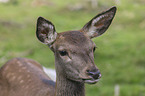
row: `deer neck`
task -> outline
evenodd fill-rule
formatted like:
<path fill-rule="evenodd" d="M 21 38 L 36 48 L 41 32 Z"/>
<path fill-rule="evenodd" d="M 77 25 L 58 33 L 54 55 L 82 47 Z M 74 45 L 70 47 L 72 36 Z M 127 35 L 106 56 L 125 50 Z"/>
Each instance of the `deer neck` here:
<path fill-rule="evenodd" d="M 55 73 L 57 73 L 56 86 L 56 92 L 55 96 L 85 96 L 85 87 L 84 83 L 80 82 L 73 81 L 66 78 L 63 73 L 59 72 L 60 70 L 56 67 L 57 72 Z"/>
<path fill-rule="evenodd" d="M 59 76 L 57 77 L 56 88 L 56 96 L 85 96 L 84 83 L 77 82 L 69 80 L 65 78 L 63 78 Z"/>

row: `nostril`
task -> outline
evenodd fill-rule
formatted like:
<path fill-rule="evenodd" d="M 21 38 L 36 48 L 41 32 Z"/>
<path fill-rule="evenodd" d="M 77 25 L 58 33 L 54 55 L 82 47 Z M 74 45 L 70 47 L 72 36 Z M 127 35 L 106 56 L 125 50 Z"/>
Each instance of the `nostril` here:
<path fill-rule="evenodd" d="M 97 79 L 101 78 L 101 74 L 99 70 L 98 70 L 94 72 L 95 71 L 86 70 L 87 74 L 91 76 L 95 79 Z"/>
<path fill-rule="evenodd" d="M 96 74 L 92 76 L 94 79 L 97 79 L 101 78 L 101 74 L 99 73 L 100 74 Z"/>
<path fill-rule="evenodd" d="M 89 71 L 91 70 L 86 70 L 87 74 L 90 75 L 94 75 L 96 73 Z"/>

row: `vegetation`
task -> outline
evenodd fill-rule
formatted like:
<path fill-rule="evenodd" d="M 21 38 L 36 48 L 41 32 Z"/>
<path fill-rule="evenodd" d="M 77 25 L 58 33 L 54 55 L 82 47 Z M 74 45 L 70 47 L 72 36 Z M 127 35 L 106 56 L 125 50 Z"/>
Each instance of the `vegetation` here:
<path fill-rule="evenodd" d="M 77 0 L 25 0 L 12 0 L 11 2 L 5 3 L 0 3 L 0 67 L 7 61 L 15 57 L 24 57 L 33 59 L 39 62 L 44 66 L 54 68 L 54 58 L 53 54 L 48 47 L 42 44 L 37 40 L 35 35 L 36 25 L 36 21 L 39 15 L 48 19 L 53 22 L 59 32 L 70 30 L 79 29 L 94 16 L 100 12 L 114 5 L 118 7 L 117 13 L 114 20 L 112 24 L 106 33 L 100 37 L 93 39 L 96 44 L 98 48 L 95 53 L 95 62 L 101 71 L 102 75 L 101 81 L 94 85 L 86 85 L 86 96 L 114 96 L 114 90 L 115 86 L 119 86 L 120 91 L 118 96 L 145 96 L 145 14 L 144 12 L 145 8 L 144 3 L 145 5 L 145 0 L 120 0 L 120 3 L 115 3 L 115 0 L 98 0 L 98 5 L 96 8 L 92 8 L 87 1 Z"/>

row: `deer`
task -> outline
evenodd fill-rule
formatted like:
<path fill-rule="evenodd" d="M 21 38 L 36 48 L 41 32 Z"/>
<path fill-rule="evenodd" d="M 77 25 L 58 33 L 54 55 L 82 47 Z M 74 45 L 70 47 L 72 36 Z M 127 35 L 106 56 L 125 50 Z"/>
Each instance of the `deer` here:
<path fill-rule="evenodd" d="M 36 32 L 36 36 L 40 42 L 46 45 L 50 48 L 54 54 L 55 58 L 56 80 L 56 82 L 52 81 L 44 72 L 41 65 L 37 62 L 33 60 L 25 58 L 15 58 L 10 60 L 0 68 L 0 96 L 85 96 L 85 83 L 91 84 L 95 84 L 99 81 L 101 77 L 101 73 L 94 61 L 94 54 L 96 47 L 95 43 L 91 39 L 99 36 L 106 32 L 106 31 L 110 25 L 115 15 L 116 11 L 117 8 L 114 6 L 109 9 L 97 15 L 87 23 L 86 23 L 82 29 L 73 31 L 67 31 L 59 33 L 56 32 L 55 27 L 52 22 L 42 17 L 37 18 Z"/>

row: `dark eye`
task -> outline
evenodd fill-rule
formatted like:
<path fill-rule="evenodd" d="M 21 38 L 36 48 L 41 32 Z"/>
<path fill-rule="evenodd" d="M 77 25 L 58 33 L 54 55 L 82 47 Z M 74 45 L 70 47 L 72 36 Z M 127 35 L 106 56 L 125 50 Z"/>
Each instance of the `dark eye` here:
<path fill-rule="evenodd" d="M 62 56 L 64 56 L 68 54 L 67 51 L 59 51 L 59 54 Z"/>
<path fill-rule="evenodd" d="M 95 52 L 96 48 L 95 46 L 93 49 L 93 52 Z"/>

